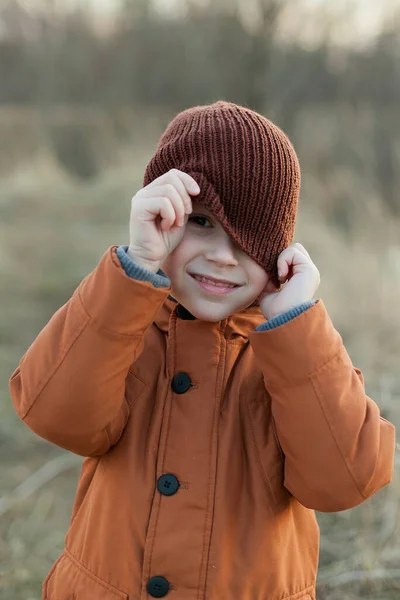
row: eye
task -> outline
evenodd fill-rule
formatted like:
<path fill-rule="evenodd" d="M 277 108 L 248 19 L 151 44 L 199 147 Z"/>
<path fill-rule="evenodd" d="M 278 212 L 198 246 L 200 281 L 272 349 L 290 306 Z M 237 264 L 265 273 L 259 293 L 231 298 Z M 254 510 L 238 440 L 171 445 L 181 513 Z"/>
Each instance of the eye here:
<path fill-rule="evenodd" d="M 211 226 L 209 219 L 204 216 L 200 215 L 191 215 L 188 220 L 191 222 L 194 222 L 201 227 L 206 227 L 206 225 L 204 225 L 204 221 L 206 222 Z"/>

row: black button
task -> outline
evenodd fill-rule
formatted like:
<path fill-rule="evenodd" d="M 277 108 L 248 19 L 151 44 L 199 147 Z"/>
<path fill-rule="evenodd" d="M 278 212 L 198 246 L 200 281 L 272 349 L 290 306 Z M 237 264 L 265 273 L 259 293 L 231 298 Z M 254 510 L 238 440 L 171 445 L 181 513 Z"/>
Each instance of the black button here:
<path fill-rule="evenodd" d="M 154 597 L 159 598 L 166 596 L 169 590 L 169 583 L 164 577 L 156 576 L 149 579 L 147 583 L 147 590 L 150 595 Z"/>
<path fill-rule="evenodd" d="M 165 474 L 158 479 L 157 486 L 158 489 L 163 495 L 170 496 L 176 493 L 179 487 L 179 481 L 175 475 L 171 474 Z"/>
<path fill-rule="evenodd" d="M 189 376 L 185 373 L 179 373 L 173 377 L 171 385 L 174 392 L 178 394 L 180 394 L 184 393 L 189 389 L 191 385 L 191 381 Z"/>
<path fill-rule="evenodd" d="M 194 320 L 197 318 L 189 312 L 184 306 L 179 304 L 176 309 L 176 313 L 178 317 L 184 320 Z"/>

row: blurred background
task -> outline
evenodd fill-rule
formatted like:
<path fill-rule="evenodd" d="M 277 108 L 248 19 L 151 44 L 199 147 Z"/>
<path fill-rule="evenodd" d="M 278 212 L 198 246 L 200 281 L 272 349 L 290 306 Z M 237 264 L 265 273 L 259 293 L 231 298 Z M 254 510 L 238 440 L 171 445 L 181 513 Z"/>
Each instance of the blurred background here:
<path fill-rule="evenodd" d="M 305 244 L 322 275 L 320 293 L 355 365 L 363 369 L 368 395 L 378 403 L 384 416 L 400 427 L 400 6 L 398 1 L 340 0 L 92 0 L 0 0 L 0 449 L 0 599 L 5 600 L 40 600 L 40 584 L 62 549 L 82 460 L 35 437 L 16 417 L 8 391 L 8 379 L 36 335 L 100 259 L 109 245 L 129 244 L 130 199 L 141 186 L 144 169 L 166 124 L 181 109 L 222 99 L 245 105 L 266 115 L 287 132 L 296 147 L 302 167 L 302 193 L 295 241 Z M 400 479 L 397 465 L 393 483 L 357 509 L 333 514 L 317 514 L 322 533 L 318 593 L 318 600 L 400 599 Z"/>

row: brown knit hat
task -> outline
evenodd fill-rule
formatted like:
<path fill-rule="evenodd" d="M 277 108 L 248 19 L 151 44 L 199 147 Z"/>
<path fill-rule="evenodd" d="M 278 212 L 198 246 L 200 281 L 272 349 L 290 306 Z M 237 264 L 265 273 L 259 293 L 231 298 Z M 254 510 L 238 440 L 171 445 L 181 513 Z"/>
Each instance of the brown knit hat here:
<path fill-rule="evenodd" d="M 291 244 L 293 238 L 300 186 L 300 167 L 294 148 L 285 134 L 273 123 L 261 115 L 247 108 L 223 101 L 211 105 L 194 107 L 178 114 L 169 125 L 160 140 L 155 154 L 147 166 L 144 177 L 144 186 L 174 167 L 192 176 L 200 186 L 200 194 L 194 197 L 210 211 L 225 230 L 249 256 L 267 271 L 278 286 L 277 261 L 279 254 Z"/>

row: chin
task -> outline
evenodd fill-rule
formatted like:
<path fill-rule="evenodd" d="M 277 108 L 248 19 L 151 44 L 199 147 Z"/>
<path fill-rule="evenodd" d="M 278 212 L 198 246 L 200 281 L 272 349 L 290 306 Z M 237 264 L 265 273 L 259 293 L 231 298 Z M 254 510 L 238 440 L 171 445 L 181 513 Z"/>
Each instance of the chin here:
<path fill-rule="evenodd" d="M 195 314 L 193 311 L 194 316 L 199 320 L 205 321 L 213 323 L 216 323 L 230 316 L 233 313 L 225 314 L 225 313 L 218 316 L 209 314 L 199 313 Z"/>
<path fill-rule="evenodd" d="M 229 307 L 215 305 L 207 306 L 207 303 L 205 302 L 200 305 L 198 303 L 184 302 L 184 301 L 180 303 L 195 317 L 201 321 L 208 321 L 212 323 L 216 323 L 225 319 L 235 312 L 234 309 L 229 309 Z"/>
<path fill-rule="evenodd" d="M 228 307 L 214 305 L 209 307 L 205 306 L 189 306 L 184 304 L 185 308 L 194 315 L 197 319 L 210 322 L 218 322 L 230 316 L 235 312 L 234 308 L 231 309 Z"/>

